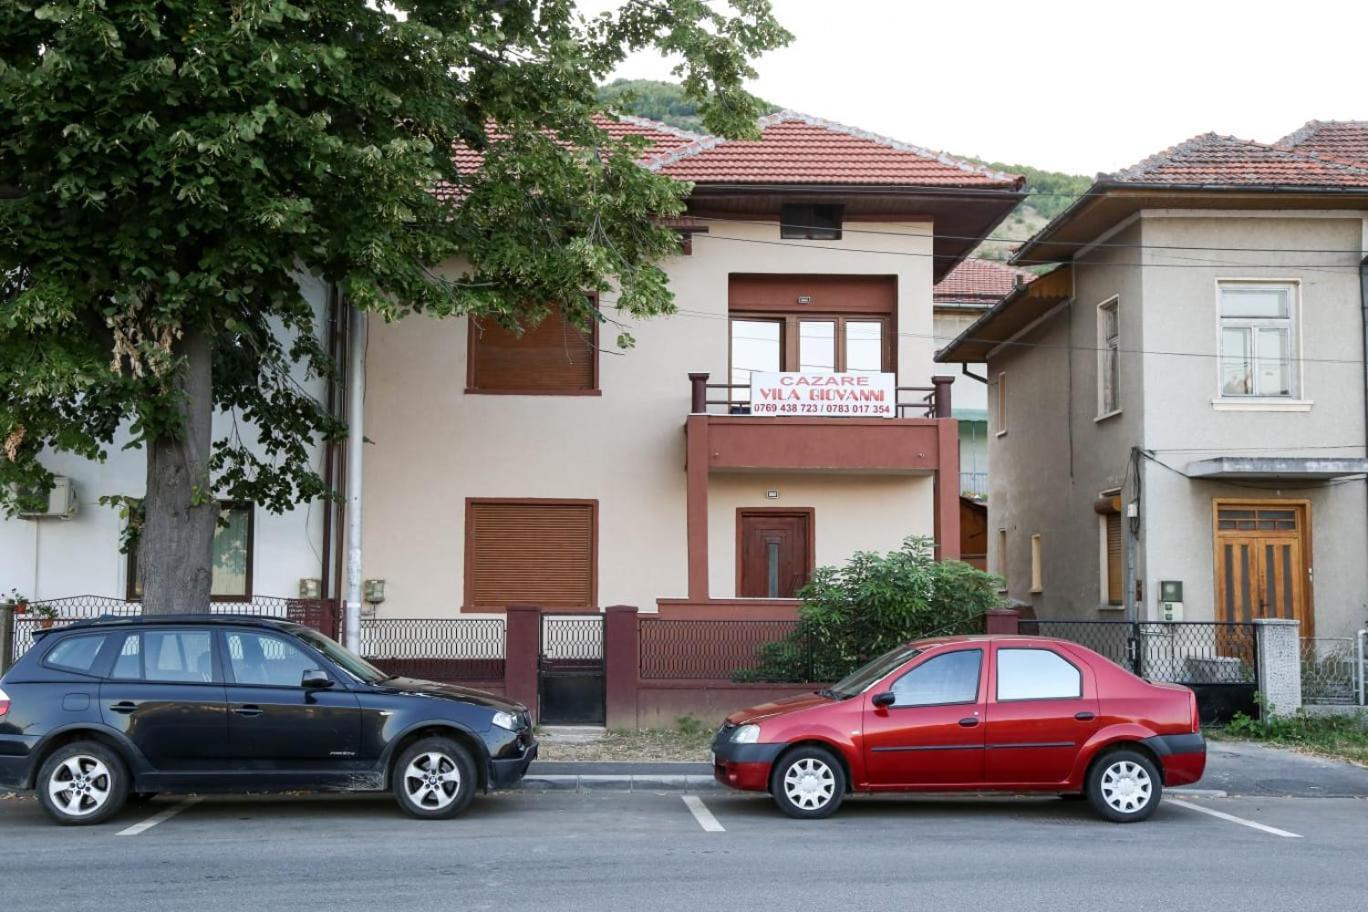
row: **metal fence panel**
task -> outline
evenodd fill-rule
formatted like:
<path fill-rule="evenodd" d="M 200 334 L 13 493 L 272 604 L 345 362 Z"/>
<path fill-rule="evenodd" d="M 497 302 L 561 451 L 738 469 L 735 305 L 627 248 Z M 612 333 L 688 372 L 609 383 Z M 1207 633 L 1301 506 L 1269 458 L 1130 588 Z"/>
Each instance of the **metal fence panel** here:
<path fill-rule="evenodd" d="M 806 644 L 793 642 L 792 635 L 799 625 L 795 620 L 680 620 L 641 618 L 640 623 L 640 674 L 643 679 L 702 679 L 727 680 L 757 672 L 767 665 L 779 667 L 790 673 L 781 675 L 795 683 L 811 680 L 811 663 L 802 659 Z"/>
<path fill-rule="evenodd" d="M 505 672 L 505 621 L 501 618 L 362 618 L 360 655 L 386 672 L 403 676 L 442 681 L 469 681 L 502 680 Z"/>
<path fill-rule="evenodd" d="M 1302 637 L 1301 642 L 1301 685 L 1304 704 L 1321 705 L 1351 705 L 1362 701 L 1362 688 L 1360 682 L 1362 671 L 1358 637 L 1318 638 Z"/>

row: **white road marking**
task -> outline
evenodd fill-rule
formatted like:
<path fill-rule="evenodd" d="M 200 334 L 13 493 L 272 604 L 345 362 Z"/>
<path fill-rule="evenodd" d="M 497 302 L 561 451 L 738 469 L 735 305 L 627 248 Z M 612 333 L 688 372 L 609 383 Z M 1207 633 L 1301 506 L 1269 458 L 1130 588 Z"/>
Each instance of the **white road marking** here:
<path fill-rule="evenodd" d="M 1165 801 L 1192 810 L 1277 836 L 1285 838 L 1303 838 L 1301 835 L 1222 812 L 1179 799 L 1166 796 Z"/>
<path fill-rule="evenodd" d="M 694 795 L 684 795 L 682 799 L 696 820 L 705 832 L 725 832 L 725 828 L 720 823 L 699 797 Z"/>
<path fill-rule="evenodd" d="M 166 809 L 139 823 L 128 827 L 118 832 L 116 836 L 136 836 L 168 820 L 202 800 L 198 797 L 194 797 L 185 800 Z"/>

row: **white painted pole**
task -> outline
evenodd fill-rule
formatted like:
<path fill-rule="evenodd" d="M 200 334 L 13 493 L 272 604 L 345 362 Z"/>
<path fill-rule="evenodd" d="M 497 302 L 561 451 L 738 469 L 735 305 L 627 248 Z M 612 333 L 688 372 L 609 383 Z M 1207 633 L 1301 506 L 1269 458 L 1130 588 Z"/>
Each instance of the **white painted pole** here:
<path fill-rule="evenodd" d="M 352 309 L 351 316 L 350 348 L 348 354 L 348 376 L 349 384 L 347 456 L 347 529 L 345 628 L 345 645 L 356 653 L 361 649 L 362 565 L 362 505 L 366 335 L 368 330 L 367 317 L 361 309 Z"/>

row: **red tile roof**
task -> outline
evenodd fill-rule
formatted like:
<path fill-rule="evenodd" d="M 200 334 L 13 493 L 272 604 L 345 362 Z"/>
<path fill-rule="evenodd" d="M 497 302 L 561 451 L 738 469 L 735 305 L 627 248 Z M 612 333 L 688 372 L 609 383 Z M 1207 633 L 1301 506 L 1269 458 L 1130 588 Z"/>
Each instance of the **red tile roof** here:
<path fill-rule="evenodd" d="M 1029 282 L 1035 278 L 1035 274 L 996 261 L 976 258 L 968 258 L 955 266 L 953 270 L 934 286 L 933 293 L 934 303 L 942 305 L 974 305 L 986 307 L 996 303 L 1021 284 Z"/>
<path fill-rule="evenodd" d="M 706 184 L 850 184 L 1017 189 L 1024 179 L 941 153 L 787 110 L 760 119 L 761 138 L 754 140 L 725 140 L 710 136 L 646 158 L 645 166 L 676 178 Z"/>
<path fill-rule="evenodd" d="M 1299 130 L 1292 133 L 1275 143 L 1278 148 L 1294 150 L 1298 153 L 1347 162 L 1368 165 L 1368 121 L 1318 121 L 1312 120 Z"/>
<path fill-rule="evenodd" d="M 1295 150 L 1209 133 L 1193 138 L 1148 158 L 1129 169 L 1103 177 L 1107 182 L 1154 185 L 1280 187 L 1312 187 L 1329 189 L 1368 188 L 1368 162 L 1360 164 L 1332 160 L 1305 153 L 1299 148 Z"/>

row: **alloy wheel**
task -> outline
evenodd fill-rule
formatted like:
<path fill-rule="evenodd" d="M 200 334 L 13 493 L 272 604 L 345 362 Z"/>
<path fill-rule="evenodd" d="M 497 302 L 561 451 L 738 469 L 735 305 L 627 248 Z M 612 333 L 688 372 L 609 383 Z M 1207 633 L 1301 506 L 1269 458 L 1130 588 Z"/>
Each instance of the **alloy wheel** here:
<path fill-rule="evenodd" d="M 1135 813 L 1145 807 L 1151 799 L 1153 792 L 1153 782 L 1147 770 L 1139 764 L 1129 760 L 1122 760 L 1109 765 L 1103 772 L 1100 785 L 1102 796 L 1107 805 L 1120 813 L 1129 814 Z"/>
<path fill-rule="evenodd" d="M 413 804 L 425 810 L 441 810 L 454 803 L 461 787 L 461 776 L 459 767 L 453 758 L 440 752 L 429 752 L 416 756 L 404 772 L 404 787 L 406 795 Z"/>
<path fill-rule="evenodd" d="M 78 754 L 64 760 L 53 770 L 48 783 L 48 793 L 58 811 L 72 817 L 87 817 L 101 810 L 108 801 L 113 784 L 110 771 L 102 761 L 90 755 Z"/>
<path fill-rule="evenodd" d="M 784 772 L 783 785 L 786 797 L 797 807 L 803 810 L 818 810 L 830 802 L 835 793 L 835 776 L 828 764 L 816 758 L 808 757 L 796 761 Z"/>

